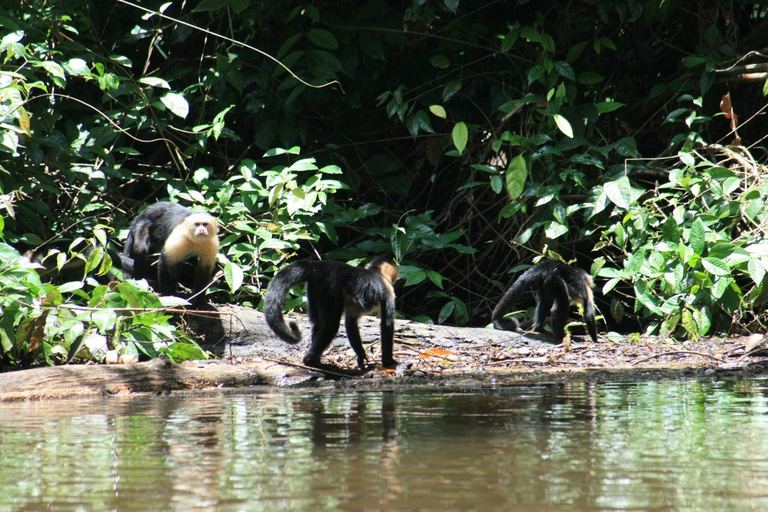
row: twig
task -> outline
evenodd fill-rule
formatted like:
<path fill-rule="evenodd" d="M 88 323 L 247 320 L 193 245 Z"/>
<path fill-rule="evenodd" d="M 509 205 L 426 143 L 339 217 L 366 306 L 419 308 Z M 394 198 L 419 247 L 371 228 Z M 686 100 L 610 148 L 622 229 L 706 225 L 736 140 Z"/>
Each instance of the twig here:
<path fill-rule="evenodd" d="M 263 360 L 283 365 L 311 371 L 315 371 L 331 375 L 348 378 L 348 377 L 356 376 L 352 374 L 347 374 L 321 368 L 312 367 L 297 363 L 293 363 L 285 361 L 263 357 L 262 358 Z"/>
<path fill-rule="evenodd" d="M 704 353 L 693 351 L 671 351 L 652 355 L 638 360 L 630 364 L 633 366 L 646 361 L 650 360 L 654 358 L 670 355 L 690 354 L 710 358 L 722 363 L 728 362 L 718 357 L 714 356 Z"/>

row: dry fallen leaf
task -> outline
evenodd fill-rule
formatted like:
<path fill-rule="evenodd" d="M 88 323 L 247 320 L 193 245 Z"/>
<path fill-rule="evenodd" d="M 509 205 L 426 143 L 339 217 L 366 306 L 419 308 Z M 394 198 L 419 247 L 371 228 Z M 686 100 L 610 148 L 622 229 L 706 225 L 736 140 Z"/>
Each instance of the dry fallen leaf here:
<path fill-rule="evenodd" d="M 449 355 L 453 355 L 454 352 L 445 349 L 431 348 L 424 351 L 419 354 L 419 357 L 425 359 L 431 357 L 438 357 L 442 358 Z"/>

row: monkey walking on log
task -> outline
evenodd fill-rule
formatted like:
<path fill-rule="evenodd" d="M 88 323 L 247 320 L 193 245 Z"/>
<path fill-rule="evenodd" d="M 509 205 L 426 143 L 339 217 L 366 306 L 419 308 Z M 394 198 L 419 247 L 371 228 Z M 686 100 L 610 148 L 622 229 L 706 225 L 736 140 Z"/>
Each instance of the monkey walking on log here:
<path fill-rule="evenodd" d="M 583 303 L 583 314 L 588 332 L 593 341 L 598 341 L 595 320 L 595 307 L 592 289 L 593 285 L 592 275 L 581 269 L 556 260 L 544 260 L 531 267 L 516 279 L 505 292 L 492 314 L 493 326 L 500 330 L 519 330 L 519 323 L 512 317 L 505 318 L 505 314 L 515 306 L 520 296 L 529 288 L 533 289 L 536 301 L 533 329 L 543 333 L 547 315 L 551 312 L 551 325 L 554 336 L 559 342 L 563 342 L 565 335 L 564 329 L 567 322 L 569 305 Z"/>
<path fill-rule="evenodd" d="M 280 270 L 269 284 L 265 297 L 264 311 L 268 325 L 284 341 L 294 344 L 301 340 L 301 334 L 297 324 L 293 322 L 288 327 L 283 317 L 282 310 L 288 290 L 294 285 L 306 282 L 309 314 L 312 325 L 312 339 L 310 348 L 303 359 L 305 365 L 315 367 L 322 367 L 320 360 L 323 353 L 330 345 L 338 331 L 341 318 L 344 314 L 347 337 L 357 357 L 358 368 L 364 369 L 366 357 L 358 327 L 358 317 L 379 310 L 381 331 L 381 362 L 384 367 L 397 367 L 393 355 L 393 345 L 395 310 L 395 294 L 393 286 L 399 276 L 398 268 L 386 258 L 380 257 L 367 264 L 364 268 L 351 266 L 338 261 L 301 261 L 293 263 Z"/>
<path fill-rule="evenodd" d="M 156 275 L 158 292 L 169 295 L 176 294 L 182 265 L 188 258 L 197 258 L 195 274 L 193 303 L 200 306 L 204 301 L 204 289 L 210 284 L 214 265 L 219 249 L 219 242 L 217 236 L 217 219 L 206 213 L 196 213 L 179 204 L 167 202 L 159 202 L 150 206 L 137 216 L 130 227 L 124 251 L 125 256 L 134 260 L 133 274 L 137 278 L 151 278 Z M 157 268 L 154 272 L 151 267 L 150 255 L 159 252 Z"/>

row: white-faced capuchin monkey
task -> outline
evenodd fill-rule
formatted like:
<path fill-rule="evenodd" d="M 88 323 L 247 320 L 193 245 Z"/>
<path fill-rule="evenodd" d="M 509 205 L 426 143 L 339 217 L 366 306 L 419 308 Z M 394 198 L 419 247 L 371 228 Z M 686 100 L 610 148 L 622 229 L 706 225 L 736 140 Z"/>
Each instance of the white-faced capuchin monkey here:
<path fill-rule="evenodd" d="M 194 285 L 194 304 L 199 305 L 205 300 L 202 291 L 210 283 L 214 265 L 219 249 L 219 242 L 217 236 L 217 219 L 206 213 L 195 213 L 185 207 L 175 203 L 165 202 L 158 202 L 147 208 L 135 218 L 129 230 L 124 252 L 126 256 L 134 260 L 134 272 L 136 279 L 157 277 L 157 290 L 163 294 L 175 294 L 179 283 L 181 265 L 189 258 L 197 258 Z M 150 255 L 159 252 L 159 258 L 155 272 L 151 267 Z"/>
<path fill-rule="evenodd" d="M 528 289 L 532 287 L 536 301 L 536 306 L 533 325 L 533 329 L 543 333 L 547 315 L 551 312 L 551 325 L 554 336 L 561 342 L 566 338 L 564 329 L 567 321 L 570 304 L 583 303 L 583 313 L 588 332 L 593 341 L 598 341 L 595 320 L 595 308 L 592 290 L 593 282 L 592 276 L 582 269 L 570 266 L 562 261 L 552 260 L 544 260 L 531 267 L 516 279 L 505 292 L 492 314 L 493 326 L 500 330 L 519 330 L 519 323 L 512 317 L 505 317 L 505 313 L 513 308 L 522 294 Z"/>
<path fill-rule="evenodd" d="M 296 323 L 291 321 L 290 328 L 284 321 L 282 310 L 288 290 L 295 284 L 306 282 L 310 322 L 312 322 L 312 339 L 310 348 L 303 359 L 304 365 L 321 368 L 320 358 L 338 332 L 342 313 L 344 317 L 347 336 L 357 358 L 358 367 L 364 370 L 366 357 L 358 327 L 358 317 L 379 310 L 381 330 L 381 362 L 384 367 L 397 367 L 393 355 L 393 345 L 395 310 L 395 294 L 393 286 L 399 275 L 398 267 L 384 257 L 380 257 L 367 264 L 364 268 L 351 266 L 339 261 L 301 261 L 293 263 L 280 270 L 269 284 L 265 297 L 264 311 L 268 325 L 284 341 L 294 344 L 301 340 L 301 333 Z"/>

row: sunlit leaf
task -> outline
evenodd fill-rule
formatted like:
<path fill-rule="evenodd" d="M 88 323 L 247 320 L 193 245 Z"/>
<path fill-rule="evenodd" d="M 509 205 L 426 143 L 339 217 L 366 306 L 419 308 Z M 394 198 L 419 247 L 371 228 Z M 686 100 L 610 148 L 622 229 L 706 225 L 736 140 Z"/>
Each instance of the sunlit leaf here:
<path fill-rule="evenodd" d="M 514 200 L 520 197 L 524 189 L 528 173 L 528 164 L 524 156 L 521 154 L 513 158 L 507 168 L 505 176 L 507 189 L 510 199 Z"/>
<path fill-rule="evenodd" d="M 706 247 L 706 228 L 700 217 L 697 217 L 692 224 L 689 235 L 689 242 L 691 247 L 697 255 L 702 255 Z"/>
<path fill-rule="evenodd" d="M 559 114 L 554 114 L 553 117 L 558 128 L 563 134 L 570 138 L 573 138 L 573 131 L 571 125 L 566 118 Z"/>
<path fill-rule="evenodd" d="M 468 130 L 466 124 L 463 122 L 458 122 L 454 127 L 452 131 L 452 140 L 459 153 L 459 154 L 463 153 L 468 141 Z"/>
<path fill-rule="evenodd" d="M 183 96 L 177 93 L 169 92 L 160 98 L 160 101 L 174 114 L 182 118 L 186 118 L 189 112 L 189 104 Z"/>
<path fill-rule="evenodd" d="M 631 185 L 627 176 L 623 176 L 615 180 L 604 184 L 604 191 L 609 200 L 621 208 L 628 210 L 631 204 Z"/>

